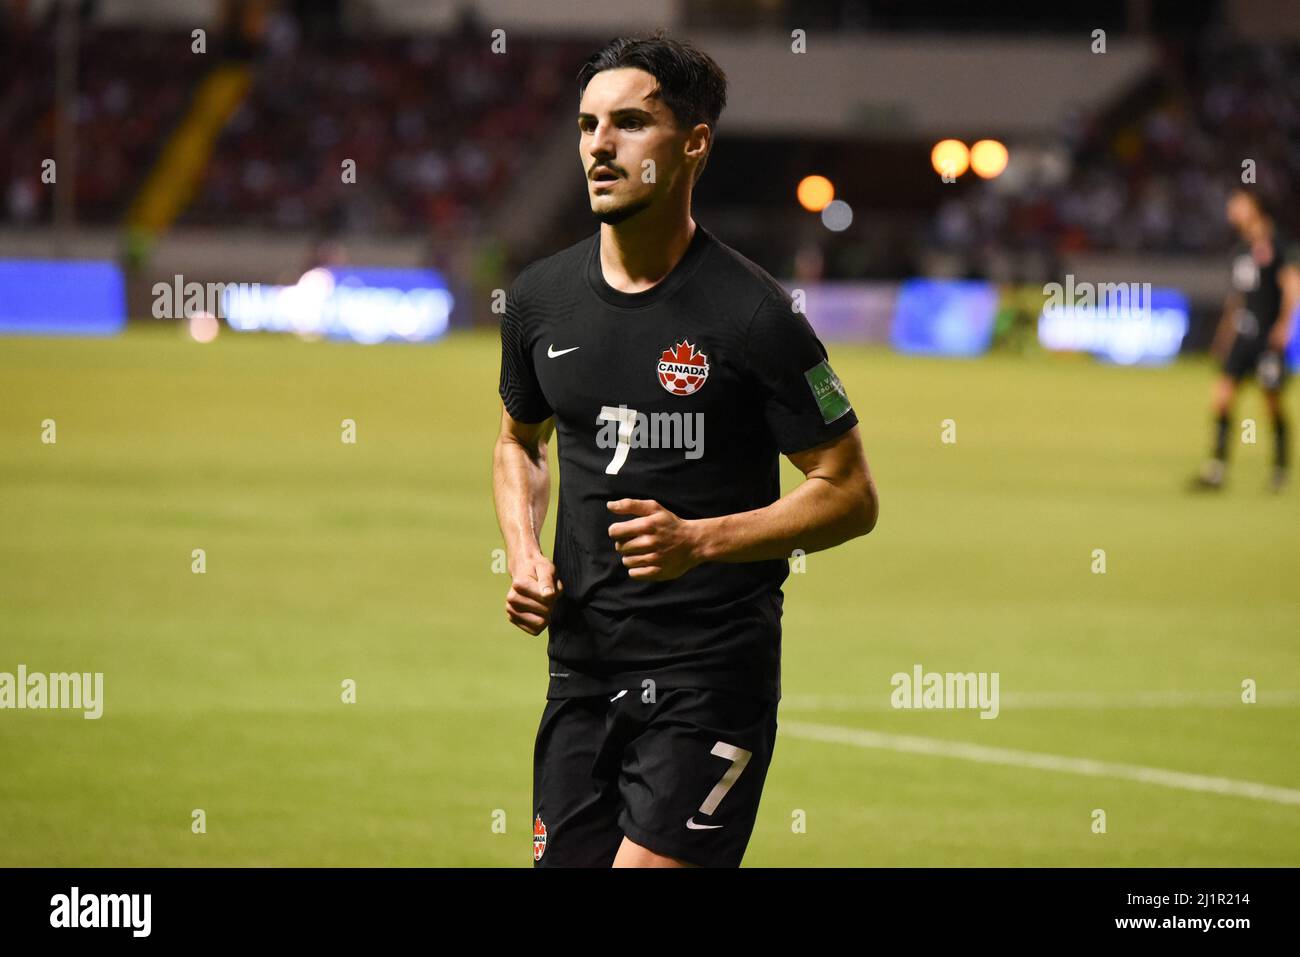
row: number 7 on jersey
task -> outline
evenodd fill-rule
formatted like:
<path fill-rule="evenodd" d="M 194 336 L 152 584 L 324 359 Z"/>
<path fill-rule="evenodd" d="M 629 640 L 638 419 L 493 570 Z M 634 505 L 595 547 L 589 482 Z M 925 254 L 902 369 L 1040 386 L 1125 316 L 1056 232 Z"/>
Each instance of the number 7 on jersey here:
<path fill-rule="evenodd" d="M 627 459 L 638 410 L 622 407 L 602 406 L 596 422 L 616 421 L 618 425 L 617 432 L 617 441 L 613 458 L 605 468 L 605 473 L 610 475 L 617 474 Z"/>

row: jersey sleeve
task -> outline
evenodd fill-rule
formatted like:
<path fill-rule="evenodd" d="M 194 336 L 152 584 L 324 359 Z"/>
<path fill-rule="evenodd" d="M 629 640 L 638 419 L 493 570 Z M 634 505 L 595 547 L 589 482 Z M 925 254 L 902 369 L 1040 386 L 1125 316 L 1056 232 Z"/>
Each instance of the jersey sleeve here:
<path fill-rule="evenodd" d="M 828 442 L 851 429 L 858 421 L 843 387 L 829 364 L 827 352 L 804 315 L 793 310 L 789 297 L 770 293 L 760 305 L 750 322 L 745 354 L 747 366 L 760 391 L 765 419 L 780 451 L 787 455 Z"/>
<path fill-rule="evenodd" d="M 1289 266 L 1300 267 L 1300 244 L 1288 236 L 1280 242 L 1277 255 L 1278 259 L 1278 268 Z"/>
<path fill-rule="evenodd" d="M 526 332 L 518 296 L 519 291 L 517 283 L 507 293 L 501 325 L 501 357 L 499 393 L 507 412 L 517 421 L 527 423 L 541 422 L 551 417 L 553 412 L 540 387 L 531 355 L 530 340 Z"/>

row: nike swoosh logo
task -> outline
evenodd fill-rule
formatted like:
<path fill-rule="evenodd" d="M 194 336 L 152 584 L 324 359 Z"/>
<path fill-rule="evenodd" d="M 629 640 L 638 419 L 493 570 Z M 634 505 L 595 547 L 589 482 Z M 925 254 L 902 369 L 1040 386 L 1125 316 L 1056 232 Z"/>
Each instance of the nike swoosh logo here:
<path fill-rule="evenodd" d="M 693 830 L 700 829 L 719 829 L 723 827 L 723 825 L 704 825 L 695 823 L 692 815 L 686 823 L 686 827 Z"/>
<path fill-rule="evenodd" d="M 554 348 L 553 344 L 548 345 L 548 358 L 554 358 L 576 350 L 581 346 L 577 346 L 557 351 Z"/>

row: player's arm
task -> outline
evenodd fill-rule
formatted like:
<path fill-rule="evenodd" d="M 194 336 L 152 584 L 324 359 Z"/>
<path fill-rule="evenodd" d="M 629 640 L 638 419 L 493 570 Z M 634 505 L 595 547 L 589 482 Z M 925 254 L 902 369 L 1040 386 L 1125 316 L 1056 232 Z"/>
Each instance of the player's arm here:
<path fill-rule="evenodd" d="M 1226 356 L 1235 333 L 1236 317 L 1243 304 L 1241 295 L 1234 290 L 1226 295 L 1223 310 L 1210 349 L 1211 355 L 1222 361 Z"/>
<path fill-rule="evenodd" d="M 1289 343 L 1291 338 L 1297 305 L 1300 304 L 1300 268 L 1294 263 L 1289 263 L 1278 270 L 1278 278 L 1281 294 L 1280 313 L 1270 334 L 1270 346 L 1279 351 L 1284 351 Z"/>
<path fill-rule="evenodd" d="M 696 551 L 701 561 L 741 562 L 788 558 L 797 547 L 806 553 L 828 549 L 874 529 L 879 513 L 878 493 L 871 476 L 861 442 L 859 428 L 855 427 L 825 445 L 788 455 L 789 460 L 804 474 L 804 481 L 772 504 L 752 511 L 699 520 L 695 527 Z"/>
<path fill-rule="evenodd" d="M 506 615 L 514 625 L 535 636 L 548 626 L 552 609 L 562 587 L 552 563 L 541 553 L 540 536 L 549 502 L 550 484 L 547 445 L 554 428 L 554 415 L 537 378 L 531 355 L 526 314 L 518 294 L 525 282 L 523 273 L 507 294 L 501 325 L 501 373 L 498 391 L 503 401 L 501 424 L 494 450 L 493 467 L 493 492 L 498 520 L 506 546 L 508 568 L 512 581 L 506 600 Z"/>
<path fill-rule="evenodd" d="M 542 552 L 540 539 L 550 496 L 550 474 L 547 454 L 548 442 L 554 428 L 554 417 L 538 423 L 526 423 L 515 420 L 503 407 L 501 426 L 494 450 L 493 469 L 493 488 L 497 517 L 506 546 L 507 562 L 512 584 L 507 596 L 506 611 L 510 621 L 530 634 L 537 635 L 547 626 L 554 603 L 562 587 L 555 574 L 555 568 Z"/>
<path fill-rule="evenodd" d="M 807 553 L 827 549 L 873 530 L 878 516 L 878 497 L 856 427 L 822 445 L 787 456 L 806 476 L 799 486 L 767 506 L 755 510 L 695 520 L 683 520 L 653 500 L 622 499 L 608 504 L 612 513 L 629 518 L 610 527 L 610 534 L 630 577 L 663 580 L 675 578 L 703 562 L 747 562 L 788 558 L 797 547 Z"/>

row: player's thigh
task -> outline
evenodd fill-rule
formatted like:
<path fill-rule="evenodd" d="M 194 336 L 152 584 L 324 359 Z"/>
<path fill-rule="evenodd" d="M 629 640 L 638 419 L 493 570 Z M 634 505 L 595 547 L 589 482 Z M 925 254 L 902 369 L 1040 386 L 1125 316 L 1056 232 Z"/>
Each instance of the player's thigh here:
<path fill-rule="evenodd" d="M 1216 401 L 1221 407 L 1226 404 L 1230 405 L 1237 389 L 1243 379 L 1254 374 L 1262 352 L 1261 344 L 1256 339 L 1238 337 L 1232 345 L 1223 363 L 1221 374 L 1215 385 Z"/>
<path fill-rule="evenodd" d="M 696 865 L 654 852 L 636 843 L 624 835 L 612 866 L 616 868 L 651 868 L 696 867 Z"/>
<path fill-rule="evenodd" d="M 578 866 L 609 867 L 623 837 L 617 822 L 620 807 L 617 789 L 617 764 L 610 768 L 606 753 L 608 699 L 601 697 L 548 700 L 540 722 L 534 750 L 533 803 L 533 849 L 535 866 Z"/>
<path fill-rule="evenodd" d="M 776 737 L 776 705 L 745 695 L 701 689 L 675 689 L 662 693 L 655 704 L 641 705 L 651 709 L 640 732 L 625 748 L 619 788 L 625 806 L 618 822 L 630 840 L 654 853 L 701 866 L 739 866 L 752 833 Z"/>

